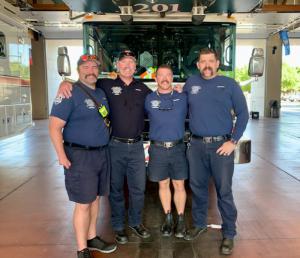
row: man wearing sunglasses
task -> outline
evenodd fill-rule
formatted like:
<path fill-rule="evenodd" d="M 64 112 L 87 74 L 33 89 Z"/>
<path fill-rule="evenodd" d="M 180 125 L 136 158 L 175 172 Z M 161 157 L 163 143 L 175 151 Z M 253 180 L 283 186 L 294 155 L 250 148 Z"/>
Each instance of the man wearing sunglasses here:
<path fill-rule="evenodd" d="M 188 176 L 188 169 L 185 151 L 185 145 L 183 140 L 185 129 L 185 121 L 187 114 L 187 96 L 183 93 L 174 92 L 172 87 L 173 77 L 173 73 L 171 67 L 167 65 L 161 65 L 157 70 L 156 74 L 157 90 L 146 97 L 145 108 L 148 114 L 150 127 L 149 136 L 151 143 L 149 149 L 149 153 L 148 176 L 150 181 L 158 182 L 159 186 L 159 194 L 165 217 L 164 223 L 161 227 L 161 232 L 163 236 L 172 236 L 174 224 L 171 208 L 171 201 L 172 199 L 170 187 L 171 181 L 174 188 L 174 201 L 177 213 L 177 220 L 174 232 L 176 238 L 183 238 L 186 230 L 184 218 L 184 214 L 186 199 L 186 193 L 184 183 Z"/>
<path fill-rule="evenodd" d="M 144 204 L 144 196 L 146 180 L 145 159 L 143 145 L 143 141 L 141 137 L 144 125 L 144 104 L 146 96 L 152 92 L 146 85 L 139 81 L 135 80 L 133 76 L 136 70 L 136 59 L 134 54 L 131 50 L 126 50 L 121 52 L 117 63 L 118 75 L 117 79 L 98 79 L 96 87 L 101 89 L 106 93 L 110 108 L 110 117 L 112 129 L 109 147 L 111 158 L 111 177 L 110 188 L 111 222 L 116 235 L 116 241 L 121 244 L 128 243 L 128 237 L 125 228 L 125 220 L 126 214 L 124 192 L 124 187 L 125 177 L 127 180 L 129 195 L 128 224 L 135 234 L 142 238 L 149 238 L 151 233 L 142 225 L 142 211 Z M 62 82 L 58 94 L 68 97 L 71 96 L 71 84 L 67 82 Z"/>
<path fill-rule="evenodd" d="M 69 99 L 58 97 L 55 100 L 50 114 L 49 125 L 50 136 L 56 151 L 60 165 L 64 167 L 66 189 L 70 200 L 76 203 L 73 216 L 73 221 L 76 237 L 78 250 L 77 254 L 78 258 L 91 258 L 90 250 L 96 250 L 105 253 L 110 253 L 116 250 L 116 245 L 107 243 L 96 235 L 96 227 L 99 208 L 99 197 L 109 194 L 109 162 L 107 145 L 109 141 L 109 133 L 107 125 L 105 123 L 105 115 L 108 111 L 108 105 L 106 97 L 103 91 L 95 86 L 99 72 L 99 68 L 100 62 L 93 56 L 82 55 L 79 59 L 77 64 L 79 77 L 78 81 L 74 83 L 72 95 Z"/>

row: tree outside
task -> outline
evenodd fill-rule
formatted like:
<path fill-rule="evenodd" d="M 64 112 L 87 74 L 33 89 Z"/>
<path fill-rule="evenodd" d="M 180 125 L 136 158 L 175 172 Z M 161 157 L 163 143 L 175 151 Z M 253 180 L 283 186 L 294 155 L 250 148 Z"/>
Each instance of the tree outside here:
<path fill-rule="evenodd" d="M 286 63 L 283 63 L 282 68 L 281 91 L 285 94 L 291 93 L 295 93 L 300 91 L 300 67 L 293 67 Z"/>
<path fill-rule="evenodd" d="M 248 75 L 248 66 L 244 66 L 235 69 L 235 77 L 236 81 L 241 82 L 246 81 L 252 78 Z M 251 93 L 251 83 L 248 84 L 243 86 L 242 89 L 245 92 Z"/>

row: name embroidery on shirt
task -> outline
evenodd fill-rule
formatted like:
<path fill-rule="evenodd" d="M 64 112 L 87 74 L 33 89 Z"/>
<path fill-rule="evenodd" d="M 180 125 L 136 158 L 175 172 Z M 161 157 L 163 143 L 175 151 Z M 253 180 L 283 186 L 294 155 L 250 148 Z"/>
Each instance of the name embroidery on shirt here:
<path fill-rule="evenodd" d="M 203 88 L 200 86 L 192 86 L 191 89 L 191 94 L 193 94 L 194 95 L 199 93 L 199 91 Z"/>
<path fill-rule="evenodd" d="M 217 85 L 217 88 L 222 88 L 222 89 L 226 87 L 222 85 Z"/>
<path fill-rule="evenodd" d="M 137 89 L 134 90 L 142 92 L 141 91 L 143 90 L 139 89 L 135 88 Z"/>
<path fill-rule="evenodd" d="M 85 101 L 84 101 L 88 109 L 95 109 L 95 103 L 90 99 L 85 99 Z"/>
<path fill-rule="evenodd" d="M 173 99 L 174 102 L 179 101 L 181 100 L 179 99 Z"/>
<path fill-rule="evenodd" d="M 115 95 L 120 95 L 122 92 L 122 88 L 117 86 L 115 86 L 111 88 L 112 90 L 112 94 Z"/>
<path fill-rule="evenodd" d="M 160 106 L 161 101 L 157 100 L 152 100 L 151 103 L 151 107 L 154 109 L 158 109 Z"/>

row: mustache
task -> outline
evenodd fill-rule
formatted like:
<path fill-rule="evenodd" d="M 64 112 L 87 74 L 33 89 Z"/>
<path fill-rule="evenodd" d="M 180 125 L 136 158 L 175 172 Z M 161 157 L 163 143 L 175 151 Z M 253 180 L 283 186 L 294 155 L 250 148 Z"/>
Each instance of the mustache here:
<path fill-rule="evenodd" d="M 207 70 L 211 72 L 212 74 L 213 70 L 211 67 L 206 67 L 201 71 L 203 72 Z"/>
<path fill-rule="evenodd" d="M 87 77 L 92 76 L 96 79 L 99 78 L 94 74 L 87 74 L 86 76 L 85 74 L 85 79 L 87 79 Z"/>

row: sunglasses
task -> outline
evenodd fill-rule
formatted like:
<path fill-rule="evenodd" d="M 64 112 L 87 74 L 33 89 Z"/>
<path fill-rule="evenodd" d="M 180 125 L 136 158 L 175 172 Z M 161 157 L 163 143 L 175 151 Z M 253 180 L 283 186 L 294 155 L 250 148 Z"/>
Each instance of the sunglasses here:
<path fill-rule="evenodd" d="M 98 57 L 95 55 L 83 55 L 79 57 L 81 58 L 80 59 L 85 62 L 91 60 L 97 60 L 98 62 Z"/>

